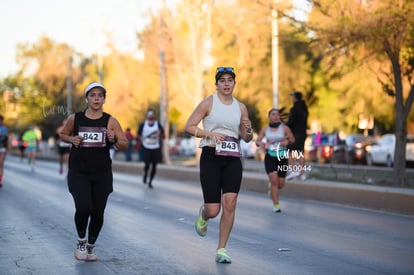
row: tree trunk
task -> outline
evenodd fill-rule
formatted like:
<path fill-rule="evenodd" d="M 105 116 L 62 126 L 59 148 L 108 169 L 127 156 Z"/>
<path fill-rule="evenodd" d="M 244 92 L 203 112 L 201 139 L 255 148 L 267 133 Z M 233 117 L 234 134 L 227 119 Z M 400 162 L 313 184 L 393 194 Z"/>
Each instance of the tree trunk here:
<path fill-rule="evenodd" d="M 399 186 L 404 187 L 406 182 L 406 120 L 401 117 L 401 111 L 398 111 L 398 106 L 397 108 L 395 125 L 396 129 L 395 134 L 396 132 L 396 142 L 394 158 L 394 170 L 395 178 Z"/>
<path fill-rule="evenodd" d="M 398 53 L 394 55 L 389 55 L 390 57 L 393 68 L 395 85 L 395 98 L 396 96 L 395 105 L 395 133 L 396 141 L 394 155 L 394 172 L 397 183 L 401 187 L 405 186 L 406 178 L 406 154 L 405 150 L 406 146 L 406 138 L 407 132 L 406 125 L 407 121 L 406 121 L 408 113 L 404 109 L 403 90 L 401 72 L 401 68 L 400 63 L 398 57 Z"/>

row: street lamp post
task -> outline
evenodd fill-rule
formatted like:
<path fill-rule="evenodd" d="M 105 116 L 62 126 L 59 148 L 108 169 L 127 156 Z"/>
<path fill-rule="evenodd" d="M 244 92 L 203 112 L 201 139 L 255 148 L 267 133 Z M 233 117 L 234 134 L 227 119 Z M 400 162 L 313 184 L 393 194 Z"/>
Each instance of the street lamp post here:
<path fill-rule="evenodd" d="M 278 17 L 278 13 L 276 9 L 276 1 L 278 0 L 274 0 L 274 3 L 272 11 L 272 70 L 273 90 L 273 94 L 272 92 L 273 100 L 273 106 L 274 108 L 278 108 L 278 74 L 279 76 L 278 67 Z"/>
<path fill-rule="evenodd" d="M 72 89 L 71 76 L 72 58 L 72 54 L 71 50 L 67 44 L 67 47 L 67 71 L 66 82 L 67 96 L 67 108 L 66 112 L 68 117 L 71 113 L 72 107 Z"/>
<path fill-rule="evenodd" d="M 160 64 L 160 119 L 163 126 L 164 126 L 165 138 L 168 141 L 169 137 L 169 131 L 170 129 L 168 113 L 169 115 L 169 105 L 168 86 L 166 65 L 165 63 L 164 38 L 166 29 L 166 25 L 164 21 L 165 13 L 165 1 L 164 4 L 159 23 L 160 25 L 159 48 Z M 169 154 L 168 142 L 167 142 L 163 142 L 162 148 L 164 159 L 164 164 L 170 164 L 171 162 Z"/>

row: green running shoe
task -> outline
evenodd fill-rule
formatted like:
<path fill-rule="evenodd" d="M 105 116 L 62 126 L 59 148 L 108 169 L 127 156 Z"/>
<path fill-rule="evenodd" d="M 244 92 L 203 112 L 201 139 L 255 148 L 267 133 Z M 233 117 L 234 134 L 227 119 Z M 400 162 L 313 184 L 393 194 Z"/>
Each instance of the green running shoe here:
<path fill-rule="evenodd" d="M 195 229 L 198 235 L 202 237 L 203 237 L 206 235 L 207 229 L 208 221 L 204 221 L 202 217 L 202 213 L 204 209 L 204 206 L 202 205 L 199 210 L 199 215 L 195 223 Z"/>
<path fill-rule="evenodd" d="M 232 261 L 230 257 L 228 256 L 225 248 L 221 248 L 217 250 L 216 255 L 216 262 L 221 263 L 231 263 Z"/>

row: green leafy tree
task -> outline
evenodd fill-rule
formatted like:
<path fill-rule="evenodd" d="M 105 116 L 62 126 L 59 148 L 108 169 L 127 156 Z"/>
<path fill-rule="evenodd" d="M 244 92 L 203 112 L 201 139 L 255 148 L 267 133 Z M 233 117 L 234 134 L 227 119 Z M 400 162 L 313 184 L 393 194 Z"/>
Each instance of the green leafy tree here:
<path fill-rule="evenodd" d="M 6 122 L 12 131 L 21 132 L 26 129 L 30 125 L 39 125 L 43 119 L 45 110 L 43 107 L 51 103 L 51 100 L 46 97 L 43 89 L 40 83 L 38 83 L 34 77 L 22 77 L 20 74 L 15 76 L 9 76 L 2 81 L 1 90 L 3 96 L 6 92 L 8 95 L 5 104 L 13 106 L 13 110 L 4 110 L 7 111 L 12 111 L 8 113 L 4 113 L 7 119 Z"/>
<path fill-rule="evenodd" d="M 21 111 L 21 117 L 27 116 L 28 124 L 35 124 L 41 128 L 44 137 L 54 136 L 56 128 L 67 115 L 74 110 L 68 110 L 67 99 L 67 78 L 70 74 L 70 83 L 77 83 L 83 76 L 80 69 L 82 62 L 73 66 L 72 60 L 82 60 L 83 57 L 65 44 L 61 44 L 57 43 L 43 35 L 38 41 L 32 44 L 24 43 L 17 46 L 17 59 L 20 69 L 16 75 L 13 82 L 13 90 L 18 91 L 15 96 L 18 100 Z M 74 98 L 72 109 L 78 109 L 80 104 L 79 93 L 74 89 L 72 96 Z"/>

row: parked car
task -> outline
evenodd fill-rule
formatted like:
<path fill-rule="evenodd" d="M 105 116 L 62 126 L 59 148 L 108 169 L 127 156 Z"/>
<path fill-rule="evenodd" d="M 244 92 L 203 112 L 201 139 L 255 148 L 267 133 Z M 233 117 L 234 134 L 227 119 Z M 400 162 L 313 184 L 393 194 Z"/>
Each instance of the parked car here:
<path fill-rule="evenodd" d="M 322 145 L 320 153 L 320 161 L 326 163 L 346 163 L 346 154 L 345 143 L 341 141 L 340 143 L 335 145 L 327 144 Z"/>
<path fill-rule="evenodd" d="M 394 156 L 396 141 L 395 134 L 385 134 L 376 142 L 371 145 L 372 146 L 367 146 L 367 156 L 366 160 L 368 165 L 380 164 L 385 165 L 388 167 L 392 167 L 394 163 Z M 410 162 L 414 161 L 414 136 L 407 136 L 406 147 L 406 161 Z"/>
<path fill-rule="evenodd" d="M 21 136 L 14 134 L 10 134 L 10 137 L 9 142 L 12 150 L 15 149 L 24 150 L 27 146 L 27 142 L 24 142 L 21 138 Z"/>
<path fill-rule="evenodd" d="M 322 144 L 320 147 L 319 154 L 318 156 L 319 162 L 326 163 L 345 163 L 346 161 L 346 150 L 345 141 L 340 139 L 338 135 L 336 134 L 333 134 L 329 135 L 324 135 L 322 139 Z"/>
<path fill-rule="evenodd" d="M 168 140 L 168 144 L 169 152 L 171 156 L 177 156 L 192 157 L 196 155 L 197 146 L 196 142 L 197 142 L 195 137 L 173 137 Z"/>
<path fill-rule="evenodd" d="M 362 134 L 351 134 L 346 137 L 345 141 L 346 145 L 346 152 L 347 162 L 350 164 L 358 163 L 365 164 L 366 162 L 366 147 L 373 144 L 375 140 L 374 137 L 370 136 L 366 136 Z"/>
<path fill-rule="evenodd" d="M 340 139 L 337 134 L 332 134 L 328 135 L 323 133 L 321 136 L 321 142 L 318 146 L 316 143 L 313 136 L 308 136 L 305 141 L 304 152 L 305 159 L 309 162 L 332 163 L 346 163 L 345 145 L 345 141 Z"/>
<path fill-rule="evenodd" d="M 304 148 L 304 156 L 306 161 L 309 162 L 317 162 L 317 148 L 312 141 L 312 137 L 310 136 L 308 136 L 305 141 Z"/>
<path fill-rule="evenodd" d="M 178 156 L 180 153 L 180 140 L 175 138 L 172 138 L 168 140 L 169 152 L 171 156 Z"/>
<path fill-rule="evenodd" d="M 410 164 L 414 164 L 414 136 L 409 136 L 407 137 L 406 150 L 406 161 Z"/>
<path fill-rule="evenodd" d="M 179 154 L 182 156 L 195 156 L 196 154 L 197 144 L 196 144 L 197 142 L 195 137 L 186 137 L 181 140 L 179 146 Z"/>

